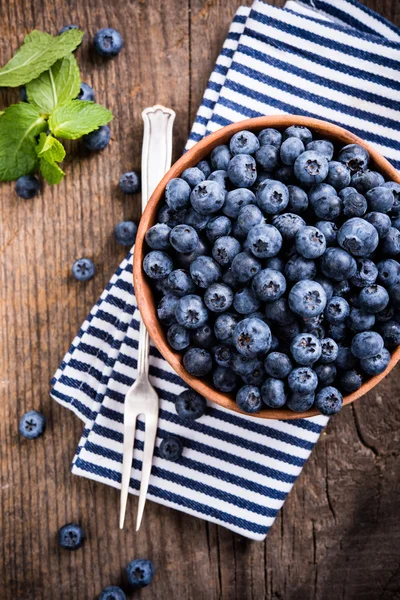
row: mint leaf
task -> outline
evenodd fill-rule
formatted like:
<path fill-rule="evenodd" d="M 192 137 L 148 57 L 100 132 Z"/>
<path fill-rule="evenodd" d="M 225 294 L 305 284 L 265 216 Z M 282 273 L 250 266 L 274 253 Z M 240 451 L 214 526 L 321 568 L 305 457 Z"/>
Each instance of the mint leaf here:
<path fill-rule="evenodd" d="M 76 139 L 108 123 L 113 117 L 112 112 L 101 105 L 89 101 L 74 100 L 56 109 L 51 115 L 49 119 L 49 125 L 50 129 L 55 136 L 70 139 Z"/>
<path fill-rule="evenodd" d="M 27 103 L 19 103 L 8 107 L 0 117 L 0 181 L 7 181 L 16 179 L 21 176 L 32 173 L 36 170 L 38 161 L 35 146 L 35 136 L 47 129 L 47 123 L 45 118 L 40 115 L 38 111 Z"/>
<path fill-rule="evenodd" d="M 80 43 L 83 36 L 83 32 L 79 30 L 73 29 L 65 32 L 61 35 L 57 36 L 53 36 L 36 30 L 26 36 L 23 44 L 17 51 L 13 57 L 0 71 L 0 86 L 16 87 L 27 83 L 39 76 L 41 73 L 47 70 L 58 60 L 71 53 Z"/>
<path fill-rule="evenodd" d="M 80 74 L 78 65 L 76 60 L 72 53 L 54 63 L 49 70 L 44 72 L 37 78 L 29 82 L 26 87 L 29 102 L 41 112 L 48 114 L 52 112 L 55 108 L 64 104 L 75 98 L 78 94 L 80 90 Z"/>
<path fill-rule="evenodd" d="M 51 185 L 60 183 L 63 178 L 65 174 L 61 169 L 56 163 L 50 162 L 43 158 L 40 158 L 39 161 L 40 171 L 44 179 Z"/>

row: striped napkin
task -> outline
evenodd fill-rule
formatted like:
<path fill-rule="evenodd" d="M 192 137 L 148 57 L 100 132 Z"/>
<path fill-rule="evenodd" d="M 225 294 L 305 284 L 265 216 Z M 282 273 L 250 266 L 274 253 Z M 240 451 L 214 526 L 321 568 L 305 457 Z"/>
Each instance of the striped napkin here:
<path fill-rule="evenodd" d="M 208 84 L 187 144 L 187 148 L 209 133 L 231 122 L 266 114 L 293 113 L 328 119 L 350 129 L 372 143 L 396 166 L 400 167 L 400 31 L 390 23 L 354 0 L 317 0 L 289 1 L 282 10 L 258 0 L 251 6 L 239 8 Z M 221 525 L 254 540 L 264 539 L 328 419 L 322 416 L 288 421 L 264 421 L 230 412 L 209 403 L 207 414 L 198 421 L 186 423 L 177 416 L 173 405 L 175 396 L 187 387 L 152 345 L 150 352 L 150 377 L 160 397 L 160 419 L 148 495 L 149 499 Z M 132 251 L 119 267 L 79 332 L 52 381 L 51 397 L 72 410 L 84 423 L 84 431 L 71 467 L 73 473 L 119 488 L 121 479 L 123 431 L 123 404 L 125 395 L 135 378 L 139 315 L 132 285 Z M 139 418 L 130 486 L 130 493 L 138 494 L 145 424 Z M 162 439 L 172 434 L 179 436 L 184 443 L 183 457 L 176 464 L 160 457 L 158 449 Z"/>

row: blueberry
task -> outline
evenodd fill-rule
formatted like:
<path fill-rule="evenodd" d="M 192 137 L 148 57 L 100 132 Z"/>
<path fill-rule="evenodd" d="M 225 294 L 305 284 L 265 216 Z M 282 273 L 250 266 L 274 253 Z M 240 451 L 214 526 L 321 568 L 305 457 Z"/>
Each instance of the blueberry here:
<path fill-rule="evenodd" d="M 233 334 L 233 338 L 234 344 L 238 352 L 244 356 L 250 358 L 262 353 L 266 353 L 270 348 L 271 344 L 271 332 L 269 326 L 261 320 L 256 318 L 246 318 L 238 323 L 235 328 Z"/>
<path fill-rule="evenodd" d="M 217 239 L 212 249 L 212 255 L 215 261 L 220 265 L 225 267 L 230 265 L 235 257 L 240 253 L 241 249 L 240 243 L 234 237 L 228 236 L 222 236 Z"/>
<path fill-rule="evenodd" d="M 318 221 L 314 226 L 323 233 L 326 242 L 326 246 L 331 246 L 336 245 L 337 235 L 338 229 L 337 225 L 333 222 L 329 221 Z"/>
<path fill-rule="evenodd" d="M 255 196 L 253 192 L 247 188 L 237 188 L 227 193 L 224 205 L 223 206 L 222 211 L 227 217 L 237 218 L 241 209 L 245 206 L 249 204 L 253 204 L 255 201 Z"/>
<path fill-rule="evenodd" d="M 180 417 L 184 420 L 192 421 L 201 418 L 205 413 L 207 405 L 205 398 L 192 389 L 187 389 L 177 396 L 175 403 L 175 408 L 178 415 Z"/>
<path fill-rule="evenodd" d="M 209 163 L 207 160 L 203 159 L 197 163 L 196 167 L 202 171 L 205 177 L 205 179 L 209 179 L 208 178 L 211 173 L 211 168 Z"/>
<path fill-rule="evenodd" d="M 256 158 L 256 162 L 268 173 L 277 167 L 279 160 L 279 151 L 275 146 L 271 145 L 262 145 L 257 151 L 255 156 Z"/>
<path fill-rule="evenodd" d="M 285 265 L 285 263 L 284 259 L 278 256 L 274 256 L 276 257 L 271 257 L 265 260 L 265 267 L 283 273 Z"/>
<path fill-rule="evenodd" d="M 313 334 L 317 339 L 322 340 L 325 336 L 325 329 L 322 324 L 323 320 L 323 314 L 314 317 L 303 319 L 304 324 L 303 327 L 303 333 Z"/>
<path fill-rule="evenodd" d="M 394 320 L 390 320 L 383 323 L 379 326 L 379 331 L 383 338 L 385 346 L 389 349 L 393 349 L 400 345 L 400 323 Z"/>
<path fill-rule="evenodd" d="M 399 214 L 400 210 L 400 184 L 396 182 L 390 181 L 391 182 L 386 182 L 382 185 L 392 190 L 394 198 L 394 202 L 391 210 L 391 214 L 396 216 Z"/>
<path fill-rule="evenodd" d="M 374 314 L 372 314 L 360 308 L 352 308 L 349 316 L 347 321 L 347 325 L 351 330 L 355 332 L 359 332 L 371 329 L 375 323 L 375 318 Z"/>
<path fill-rule="evenodd" d="M 309 189 L 308 195 L 310 203 L 313 208 L 319 203 L 325 199 L 333 196 L 337 196 L 337 192 L 335 188 L 329 184 L 325 183 L 319 183 L 319 184 L 311 186 L 310 191 Z"/>
<path fill-rule="evenodd" d="M 126 600 L 126 596 L 122 589 L 116 586 L 109 586 L 102 591 L 99 597 L 99 600 Z"/>
<path fill-rule="evenodd" d="M 394 314 L 395 312 L 393 307 L 389 304 L 381 311 L 380 311 L 374 315 L 376 319 L 377 323 L 385 323 L 389 321 L 393 318 L 394 318 Z"/>
<path fill-rule="evenodd" d="M 183 222 L 184 211 L 175 211 L 168 206 L 164 204 L 159 211 L 157 217 L 158 222 L 163 224 L 167 224 L 171 228 Z"/>
<path fill-rule="evenodd" d="M 263 403 L 267 406 L 271 408 L 281 408 L 285 404 L 286 400 L 286 394 L 284 382 L 280 379 L 270 377 L 265 380 L 261 388 L 261 396 Z"/>
<path fill-rule="evenodd" d="M 203 171 L 197 167 L 191 167 L 193 168 L 188 168 L 181 173 L 181 178 L 188 183 L 191 188 L 193 188 L 200 183 L 206 179 L 205 175 Z"/>
<path fill-rule="evenodd" d="M 285 342 L 284 347 L 286 351 L 288 345 L 294 337 L 300 333 L 300 327 L 298 321 L 293 320 L 285 326 L 280 327 L 282 328 L 277 328 L 276 332 L 282 342 Z"/>
<path fill-rule="evenodd" d="M 234 297 L 233 304 L 236 311 L 240 314 L 247 315 L 257 310 L 260 305 L 260 301 L 253 290 L 249 288 L 244 288 L 238 291 L 237 291 Z"/>
<path fill-rule="evenodd" d="M 211 173 L 208 179 L 209 181 L 213 181 L 217 182 L 221 186 L 224 191 L 226 191 L 227 185 L 229 184 L 228 179 L 228 175 L 226 170 L 216 170 Z"/>
<path fill-rule="evenodd" d="M 191 337 L 192 345 L 202 348 L 206 349 L 210 349 L 214 346 L 217 341 L 212 328 L 208 323 L 207 323 L 191 331 Z"/>
<path fill-rule="evenodd" d="M 226 285 L 222 283 L 214 283 L 207 289 L 204 295 L 204 301 L 208 309 L 213 312 L 224 312 L 229 309 L 232 304 L 233 300 L 233 293 L 231 289 Z"/>
<path fill-rule="evenodd" d="M 268 302 L 271 302 L 280 298 L 286 292 L 286 281 L 284 275 L 278 271 L 273 269 L 268 268 L 260 271 L 252 280 L 252 288 L 260 300 Z"/>
<path fill-rule="evenodd" d="M 343 370 L 355 368 L 358 363 L 357 359 L 353 355 L 350 348 L 342 343 L 338 343 L 338 354 L 335 363 L 338 368 Z"/>
<path fill-rule="evenodd" d="M 290 347 L 291 352 L 294 359 L 298 364 L 303 365 L 310 366 L 320 358 L 322 350 L 320 342 L 314 335 L 307 333 L 301 333 L 293 338 Z"/>
<path fill-rule="evenodd" d="M 297 233 L 300 229 L 306 225 L 306 224 L 303 218 L 296 214 L 290 213 L 285 213 L 283 214 L 277 215 L 272 218 L 272 224 L 278 229 L 284 241 L 293 241 L 295 238 Z"/>
<path fill-rule="evenodd" d="M 276 378 L 283 379 L 287 377 L 292 369 L 292 363 L 288 355 L 280 352 L 270 352 L 267 356 L 264 362 L 264 366 L 265 370 L 271 377 Z"/>
<path fill-rule="evenodd" d="M 224 216 L 216 216 L 209 221 L 206 226 L 206 235 L 208 240 L 213 243 L 220 237 L 229 235 L 231 231 L 232 227 L 231 222 L 228 217 Z"/>
<path fill-rule="evenodd" d="M 385 348 L 383 348 L 382 351 L 375 356 L 361 360 L 360 364 L 363 371 L 368 374 L 374 376 L 379 374 L 386 370 L 386 369 L 389 364 L 391 356 L 389 351 Z"/>
<path fill-rule="evenodd" d="M 185 269 L 189 269 L 191 265 L 197 257 L 203 256 L 209 252 L 208 248 L 202 239 L 200 239 L 198 244 L 193 252 L 185 254 L 176 253 L 176 259 L 180 267 Z"/>
<path fill-rule="evenodd" d="M 116 242 L 122 246 L 131 247 L 135 242 L 137 234 L 137 226 L 134 222 L 130 221 L 123 221 L 115 226 L 114 233 Z"/>
<path fill-rule="evenodd" d="M 367 212 L 368 206 L 367 202 L 364 196 L 358 192 L 355 188 L 351 187 L 346 187 L 339 192 L 339 195 L 342 200 L 342 204 L 343 214 L 348 217 L 361 217 Z"/>
<path fill-rule="evenodd" d="M 62 28 L 59 32 L 60 35 L 66 32 L 67 31 L 71 30 L 75 30 L 79 29 L 79 26 L 74 24 L 70 24 L 62 27 Z"/>
<path fill-rule="evenodd" d="M 304 226 L 298 230 L 295 240 L 296 249 L 299 254 L 308 259 L 314 259 L 322 255 L 326 249 L 326 241 L 323 233 L 315 227 L 311 226 Z"/>
<path fill-rule="evenodd" d="M 81 526 L 73 523 L 69 523 L 60 528 L 58 532 L 58 540 L 61 547 L 68 550 L 73 551 L 79 549 L 83 544 L 85 537 L 84 531 Z"/>
<path fill-rule="evenodd" d="M 289 305 L 292 311 L 305 318 L 316 316 L 323 312 L 325 308 L 327 300 L 324 288 L 319 284 L 311 280 L 302 280 L 294 285 L 289 294 Z"/>
<path fill-rule="evenodd" d="M 194 228 L 189 225 L 183 224 L 174 227 L 171 232 L 170 237 L 170 243 L 175 250 L 180 253 L 188 253 L 193 252 L 196 248 L 199 242 L 199 238 L 198 234 Z"/>
<path fill-rule="evenodd" d="M 390 298 L 392 304 L 396 309 L 400 309 L 400 283 L 395 284 L 389 288 Z"/>
<path fill-rule="evenodd" d="M 231 160 L 232 156 L 229 149 L 227 145 L 220 145 L 213 149 L 210 156 L 211 165 L 214 170 L 227 170 L 228 165 L 230 160 Z"/>
<path fill-rule="evenodd" d="M 236 373 L 231 369 L 223 366 L 219 366 L 213 370 L 213 383 L 215 388 L 219 391 L 224 393 L 228 393 L 233 391 L 237 388 L 238 378 Z"/>
<path fill-rule="evenodd" d="M 243 154 L 253 154 L 259 149 L 260 143 L 258 139 L 255 134 L 249 131 L 243 130 L 233 135 L 230 141 L 230 150 L 232 155 Z"/>
<path fill-rule="evenodd" d="M 167 332 L 167 337 L 169 345 L 174 349 L 180 351 L 188 347 L 190 343 L 190 336 L 189 332 L 186 328 L 181 325 L 177 324 L 172 324 L 169 328 Z"/>
<path fill-rule="evenodd" d="M 217 339 L 223 342 L 231 344 L 233 339 L 233 333 L 236 326 L 239 320 L 239 316 L 228 313 L 226 313 L 217 317 L 214 324 L 214 332 Z"/>
<path fill-rule="evenodd" d="M 157 310 L 157 314 L 160 321 L 164 324 L 168 326 L 174 324 L 177 320 L 175 315 L 178 305 L 179 301 L 179 297 L 172 293 L 166 293 L 161 299 L 158 305 Z"/>
<path fill-rule="evenodd" d="M 294 174 L 300 182 L 308 184 L 318 184 L 326 179 L 328 172 L 328 161 L 325 156 L 322 155 L 314 151 L 310 150 L 299 155 L 294 164 Z"/>
<path fill-rule="evenodd" d="M 304 412 L 310 409 L 314 405 L 315 396 L 313 392 L 307 393 L 302 393 L 296 392 L 291 394 L 290 393 L 287 403 L 287 407 L 291 410 L 295 412 Z"/>
<path fill-rule="evenodd" d="M 238 154 L 230 160 L 227 168 L 228 176 L 233 185 L 238 187 L 249 188 L 255 183 L 257 175 L 256 163 L 254 158 L 250 155 L 246 154 Z"/>
<path fill-rule="evenodd" d="M 30 199 L 37 195 L 39 191 L 40 187 L 40 183 L 36 177 L 30 175 L 26 175 L 18 178 L 15 185 L 15 190 L 18 196 L 24 199 Z"/>
<path fill-rule="evenodd" d="M 334 147 L 332 143 L 328 140 L 315 140 L 310 142 L 306 146 L 306 150 L 310 150 L 315 151 L 322 155 L 326 157 L 328 161 L 331 161 L 334 153 Z"/>
<path fill-rule="evenodd" d="M 19 98 L 21 102 L 28 102 L 28 97 L 25 84 L 19 88 Z"/>
<path fill-rule="evenodd" d="M 354 370 L 346 370 L 341 372 L 339 376 L 337 381 L 338 385 L 343 393 L 349 394 L 354 392 L 361 388 L 362 383 L 362 379 L 361 375 Z"/>
<path fill-rule="evenodd" d="M 369 358 L 376 355 L 381 352 L 384 345 L 384 341 L 380 334 L 376 332 L 372 331 L 365 331 L 356 334 L 353 338 L 351 345 L 351 351 L 354 356 L 361 359 Z"/>
<path fill-rule="evenodd" d="M 249 248 L 253 255 L 259 258 L 266 258 L 276 256 L 282 247 L 282 237 L 277 228 L 272 225 L 262 223 L 258 225 L 253 226 L 250 230 L 247 237 L 247 241 L 249 245 Z"/>
<path fill-rule="evenodd" d="M 200 296 L 192 294 L 189 294 L 177 300 L 175 308 L 175 316 L 178 323 L 189 329 L 195 329 L 205 324 L 208 319 L 208 312 Z M 164 300 L 168 296 L 164 296 L 161 302 Z M 159 315 L 160 321 L 161 319 Z"/>
<path fill-rule="evenodd" d="M 218 264 L 209 256 L 199 256 L 190 264 L 190 275 L 195 284 L 202 288 L 208 288 L 211 284 L 221 280 L 221 270 Z"/>
<path fill-rule="evenodd" d="M 376 313 L 384 309 L 387 305 L 389 301 L 389 295 L 385 288 L 379 285 L 373 284 L 373 285 L 365 287 L 360 291 L 359 297 L 360 307 L 366 311 L 372 313 Z"/>
<path fill-rule="evenodd" d="M 266 179 L 258 186 L 256 194 L 256 203 L 264 214 L 269 214 L 273 215 L 277 214 L 285 209 L 289 202 L 289 191 L 285 184 L 279 181 L 271 179 Z"/>
<path fill-rule="evenodd" d="M 264 222 L 264 217 L 260 209 L 256 205 L 252 204 L 248 204 L 242 208 L 239 212 L 237 220 L 237 224 L 241 232 L 246 236 L 252 227 L 253 227 Z"/>
<path fill-rule="evenodd" d="M 79 281 L 87 281 L 93 278 L 95 272 L 95 268 L 94 264 L 92 260 L 88 258 L 82 258 L 77 260 L 73 264 L 72 269 L 72 273 L 75 278 Z"/>
<path fill-rule="evenodd" d="M 292 391 L 302 394 L 307 394 L 314 391 L 318 384 L 318 380 L 315 372 L 311 368 L 307 367 L 300 367 L 292 370 L 288 377 L 288 384 Z"/>
<path fill-rule="evenodd" d="M 326 320 L 330 323 L 340 323 L 346 320 L 350 313 L 350 307 L 347 301 L 343 297 L 337 296 L 333 296 L 326 304 L 325 312 L 325 316 Z"/>
<path fill-rule="evenodd" d="M 382 253 L 388 256 L 397 256 L 400 252 L 400 231 L 392 226 L 389 231 L 382 241 L 381 246 Z"/>
<path fill-rule="evenodd" d="M 320 276 L 319 276 L 315 278 L 315 281 L 319 283 L 324 289 L 326 294 L 327 300 L 328 302 L 333 296 L 333 286 L 331 282 L 331 281 L 324 277 Z"/>
<path fill-rule="evenodd" d="M 205 349 L 195 347 L 187 349 L 183 356 L 183 364 L 186 370 L 192 375 L 196 377 L 202 377 L 206 375 L 211 371 L 213 366 L 211 354 Z"/>
<path fill-rule="evenodd" d="M 357 272 L 357 265 L 355 259 L 346 251 L 340 248 L 327 248 L 326 253 L 322 256 L 320 265 L 323 273 L 326 277 L 339 281 L 353 277 Z"/>
<path fill-rule="evenodd" d="M 196 287 L 194 283 L 188 274 L 184 269 L 176 269 L 171 272 L 168 277 L 169 290 L 174 294 L 181 297 L 190 294 L 194 293 L 196 291 Z"/>
<path fill-rule="evenodd" d="M 258 137 L 261 146 L 266 145 L 272 145 L 279 149 L 282 141 L 282 134 L 275 129 L 271 128 L 267 128 L 259 132 Z"/>
<path fill-rule="evenodd" d="M 43 434 L 45 430 L 46 424 L 46 419 L 42 414 L 35 410 L 31 410 L 24 414 L 21 419 L 19 423 L 19 434 L 28 439 L 35 439 Z"/>
<path fill-rule="evenodd" d="M 377 231 L 380 238 L 382 239 L 387 236 L 390 230 L 391 226 L 391 221 L 389 216 L 383 213 L 375 212 L 371 212 L 366 214 L 364 218 L 375 227 Z"/>
<path fill-rule="evenodd" d="M 191 195 L 191 189 L 188 183 L 184 179 L 178 178 L 173 178 L 167 183 L 165 191 L 165 200 L 167 204 L 172 210 L 177 211 L 187 207 L 189 203 L 190 193 Z"/>
<path fill-rule="evenodd" d="M 337 161 L 330 161 L 328 167 L 328 174 L 326 180 L 326 182 L 334 187 L 338 190 L 340 190 L 346 187 L 350 184 L 351 178 L 351 171 L 346 165 L 341 162 Z"/>
<path fill-rule="evenodd" d="M 83 142 L 86 148 L 90 151 L 100 151 L 104 149 L 109 143 L 111 138 L 110 129 L 107 125 L 103 125 L 96 130 L 88 134 L 83 136 Z"/>
<path fill-rule="evenodd" d="M 156 250 L 166 250 L 170 246 L 169 239 L 171 228 L 164 223 L 158 223 L 153 226 L 147 231 L 145 236 L 146 242 L 151 249 Z"/>
<path fill-rule="evenodd" d="M 377 264 L 378 276 L 378 282 L 384 286 L 389 287 L 400 282 L 400 264 L 398 261 L 389 258 L 381 261 Z"/>
<path fill-rule="evenodd" d="M 342 211 L 342 202 L 340 198 L 336 195 L 332 195 L 323 198 L 316 203 L 315 202 L 313 208 L 317 217 L 324 220 L 335 220 L 341 215 Z"/>
<path fill-rule="evenodd" d="M 341 393 L 335 387 L 329 386 L 323 388 L 316 394 L 315 403 L 315 407 L 324 415 L 328 416 L 338 413 L 342 407 L 343 399 Z"/>
<path fill-rule="evenodd" d="M 284 272 L 285 276 L 287 280 L 293 283 L 297 282 L 305 278 L 308 279 L 313 279 L 316 273 L 316 269 L 315 262 L 295 254 L 290 258 L 286 264 Z"/>
<path fill-rule="evenodd" d="M 330 385 L 335 381 L 337 374 L 337 370 L 335 365 L 331 364 L 319 364 L 314 368 L 318 378 L 319 387 L 324 387 Z"/>
<path fill-rule="evenodd" d="M 376 187 L 380 186 L 384 184 L 384 178 L 380 173 L 368 170 L 363 171 L 359 171 L 352 175 L 351 181 L 351 185 L 355 188 L 362 194 L 365 194 L 369 190 Z"/>
<path fill-rule="evenodd" d="M 227 346 L 221 344 L 213 348 L 214 355 L 214 359 L 217 365 L 224 367 L 229 367 L 231 362 L 232 356 L 232 350 Z"/>
<path fill-rule="evenodd" d="M 295 183 L 294 169 L 292 166 L 288 165 L 281 165 L 281 166 L 277 168 L 274 175 L 276 180 L 286 185 Z"/>
<path fill-rule="evenodd" d="M 189 225 L 199 232 L 205 230 L 207 225 L 211 219 L 211 215 L 202 215 L 192 208 L 186 211 L 183 220 L 185 224 Z"/>
<path fill-rule="evenodd" d="M 89 84 L 82 82 L 81 82 L 80 86 L 80 90 L 78 94 L 77 99 L 84 101 L 92 101 L 92 103 L 95 99 L 95 94 L 93 89 Z"/>
<path fill-rule="evenodd" d="M 349 295 L 351 291 L 351 287 L 348 280 L 341 280 L 343 281 L 336 282 L 334 283 L 333 288 L 333 294 L 334 296 L 338 296 L 345 297 Z"/>
<path fill-rule="evenodd" d="M 143 261 L 143 268 L 145 272 L 148 276 L 153 279 L 160 279 L 166 277 L 173 269 L 173 262 L 169 255 L 161 251 L 156 250 L 152 251 L 146 255 Z"/>
<path fill-rule="evenodd" d="M 224 203 L 225 199 L 225 192 L 222 186 L 216 181 L 207 180 L 195 186 L 190 196 L 190 201 L 194 209 L 199 213 L 203 215 L 210 215 L 220 210 Z"/>
<path fill-rule="evenodd" d="M 378 274 L 378 270 L 374 262 L 369 259 L 364 258 L 357 260 L 357 273 L 351 278 L 351 282 L 353 286 L 359 287 L 363 287 L 374 284 L 377 278 Z"/>
<path fill-rule="evenodd" d="M 280 149 L 280 157 L 282 162 L 286 165 L 294 165 L 295 161 L 300 154 L 304 152 L 305 148 L 303 143 L 300 138 L 296 137 L 288 137 L 282 142 Z"/>
<path fill-rule="evenodd" d="M 283 137 L 284 140 L 291 137 L 297 137 L 302 141 L 305 146 L 312 141 L 313 137 L 311 131 L 307 128 L 303 126 L 293 125 L 284 130 Z"/>
<path fill-rule="evenodd" d="M 98 54 L 105 57 L 110 57 L 115 56 L 122 50 L 123 44 L 123 40 L 121 34 L 115 30 L 111 28 L 105 28 L 98 30 L 94 37 L 93 44 L 94 42 L 94 47 Z"/>
<path fill-rule="evenodd" d="M 159 294 L 164 295 L 170 292 L 170 289 L 168 281 L 168 277 L 164 277 L 164 278 L 157 280 L 152 280 L 152 283 L 154 288 Z"/>
<path fill-rule="evenodd" d="M 234 276 L 231 268 L 228 268 L 223 274 L 222 278 L 222 282 L 229 286 L 232 290 L 236 291 L 242 287 L 240 282 L 237 281 Z"/>
<path fill-rule="evenodd" d="M 262 403 L 260 390 L 258 387 L 251 385 L 245 385 L 237 391 L 236 400 L 237 404 L 240 409 L 245 412 L 250 413 L 256 413 L 260 411 L 262 407 Z"/>
<path fill-rule="evenodd" d="M 387 213 L 392 209 L 394 201 L 394 197 L 393 192 L 390 188 L 383 186 L 378 186 L 367 191 L 366 195 L 366 199 L 368 202 L 368 206 L 370 211 L 375 211 L 383 213 Z"/>
<path fill-rule="evenodd" d="M 351 172 L 351 173 L 355 173 L 359 171 L 364 171 L 368 166 L 370 158 L 368 151 L 363 147 L 357 144 L 351 144 L 346 146 L 341 149 L 338 156 L 338 160 L 347 166 Z"/>
<path fill-rule="evenodd" d="M 293 185 L 288 185 L 287 187 L 289 195 L 289 200 L 287 208 L 291 213 L 298 214 L 303 212 L 307 209 L 308 205 L 308 197 L 306 192 L 301 188 L 297 186 Z"/>
<path fill-rule="evenodd" d="M 254 256 L 247 252 L 242 252 L 237 254 L 233 260 L 231 268 L 234 276 L 237 281 L 244 283 L 248 281 L 258 273 L 261 269 L 261 264 Z"/>
<path fill-rule="evenodd" d="M 355 256 L 361 257 L 370 255 L 377 247 L 379 242 L 379 237 L 376 229 L 367 221 L 363 219 L 355 217 L 345 222 L 339 230 L 337 237 L 339 245 L 344 249 Z M 400 231 L 399 233 L 399 240 L 400 238 Z"/>

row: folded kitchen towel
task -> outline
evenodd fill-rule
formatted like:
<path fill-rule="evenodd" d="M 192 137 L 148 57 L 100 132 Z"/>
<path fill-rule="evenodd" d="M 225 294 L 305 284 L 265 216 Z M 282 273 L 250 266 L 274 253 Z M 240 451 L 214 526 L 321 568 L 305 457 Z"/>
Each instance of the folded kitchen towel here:
<path fill-rule="evenodd" d="M 209 133 L 231 122 L 267 114 L 292 113 L 324 118 L 346 127 L 372 143 L 396 166 L 400 166 L 400 31 L 390 23 L 354 0 L 319 0 L 289 1 L 282 10 L 257 0 L 252 6 L 239 8 L 212 73 L 188 141 L 187 148 Z M 160 397 L 160 419 L 148 495 L 149 499 L 221 525 L 252 539 L 264 539 L 328 419 L 322 416 L 288 421 L 263 421 L 228 411 L 209 403 L 207 415 L 192 423 L 183 422 L 177 415 L 173 405 L 175 396 L 187 387 L 153 346 L 150 348 L 150 377 Z M 52 381 L 52 397 L 70 409 L 84 421 L 84 429 L 72 466 L 73 473 L 119 488 L 121 482 L 124 396 L 135 379 L 139 322 L 140 318 L 132 284 L 132 251 L 117 270 L 76 337 Z M 143 446 L 144 423 L 139 417 L 130 485 L 131 493 L 138 494 Z M 184 441 L 184 454 L 176 464 L 160 457 L 158 449 L 162 439 L 172 433 Z"/>

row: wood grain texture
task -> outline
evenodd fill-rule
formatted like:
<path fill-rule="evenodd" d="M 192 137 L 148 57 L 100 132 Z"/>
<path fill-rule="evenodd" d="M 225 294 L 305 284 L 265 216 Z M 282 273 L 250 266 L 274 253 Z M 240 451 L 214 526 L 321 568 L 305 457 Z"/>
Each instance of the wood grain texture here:
<path fill-rule="evenodd" d="M 0 310 L 1 326 L 0 359 L 0 600 L 94 600 L 104 586 L 120 583 L 124 566 L 136 556 L 151 557 L 158 569 L 153 585 L 134 597 L 150 599 L 193 600 L 354 600 L 400 599 L 400 487 L 400 425 L 398 368 L 362 401 L 346 408 L 330 423 L 279 516 L 265 543 L 252 543 L 224 529 L 149 502 L 140 534 L 134 535 L 136 500 L 129 501 L 126 531 L 118 531 L 118 491 L 71 475 L 68 468 L 83 428 L 79 419 L 49 399 L 49 382 L 74 335 L 125 253 L 113 242 L 113 226 L 123 218 L 139 218 L 139 200 L 120 195 L 116 186 L 120 173 L 140 165 L 141 126 L 140 111 L 146 106 L 160 101 L 176 110 L 175 157 L 179 157 L 210 71 L 240 0 L 113 0 L 0 0 L 0 65 L 7 61 L 26 33 L 35 27 L 55 33 L 66 23 L 77 23 L 88 33 L 78 54 L 84 80 L 94 86 L 98 100 L 113 109 L 112 144 L 101 154 L 89 157 L 78 143 L 71 143 L 65 181 L 56 188 L 45 187 L 42 194 L 28 203 L 16 197 L 12 184 L 0 185 Z M 90 42 L 96 29 L 109 25 L 121 31 L 127 44 L 119 57 L 106 62 L 90 53 Z M 18 438 L 17 423 L 24 410 L 39 408 L 49 418 L 46 436 L 32 443 Z M 55 536 L 59 527 L 69 521 L 80 521 L 88 534 L 85 546 L 75 554 L 59 550 Z M 98 271 L 93 281 L 80 285 L 69 276 L 72 262 L 81 255 L 93 257 Z M 366 3 L 400 25 L 400 9 L 397 0 L 371 0 Z M 18 97 L 15 91 L 0 92 L 0 108 Z"/>

